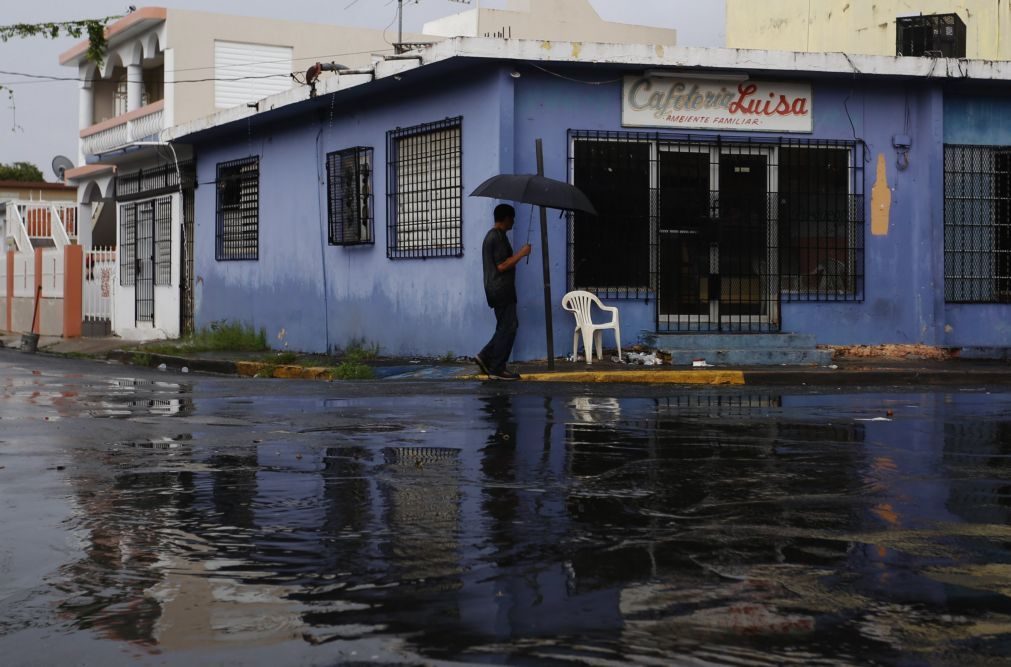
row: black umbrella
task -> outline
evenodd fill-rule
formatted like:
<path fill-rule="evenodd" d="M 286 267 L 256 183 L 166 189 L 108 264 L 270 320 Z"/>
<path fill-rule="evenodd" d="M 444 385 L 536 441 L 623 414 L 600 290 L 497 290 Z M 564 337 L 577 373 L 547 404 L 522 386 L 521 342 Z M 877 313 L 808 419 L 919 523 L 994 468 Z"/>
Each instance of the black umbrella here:
<path fill-rule="evenodd" d="M 540 206 L 540 213 L 542 269 L 543 273 L 546 338 L 548 365 L 549 370 L 554 370 L 553 331 L 551 315 L 551 290 L 546 216 L 545 207 L 571 211 L 583 211 L 596 215 L 595 209 L 585 194 L 573 185 L 543 176 L 543 152 L 541 139 L 536 139 L 537 174 L 504 174 L 492 177 L 484 182 L 472 192 L 471 196 L 487 197 L 507 200 Z"/>
<path fill-rule="evenodd" d="M 477 187 L 470 195 L 474 196 L 496 198 L 562 210 L 583 211 L 596 215 L 596 212 L 592 204 L 583 192 L 574 186 L 564 182 L 534 174 L 501 174 L 490 178 Z"/>

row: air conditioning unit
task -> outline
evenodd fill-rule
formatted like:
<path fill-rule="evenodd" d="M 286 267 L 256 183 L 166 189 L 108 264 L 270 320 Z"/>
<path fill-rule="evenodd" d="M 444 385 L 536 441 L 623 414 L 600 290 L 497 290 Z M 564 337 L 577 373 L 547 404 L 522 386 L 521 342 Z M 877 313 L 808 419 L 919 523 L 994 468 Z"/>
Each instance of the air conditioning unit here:
<path fill-rule="evenodd" d="M 915 56 L 957 58 L 964 58 L 966 54 L 966 25 L 956 13 L 945 14 L 925 15 L 896 18 L 896 56 Z"/>

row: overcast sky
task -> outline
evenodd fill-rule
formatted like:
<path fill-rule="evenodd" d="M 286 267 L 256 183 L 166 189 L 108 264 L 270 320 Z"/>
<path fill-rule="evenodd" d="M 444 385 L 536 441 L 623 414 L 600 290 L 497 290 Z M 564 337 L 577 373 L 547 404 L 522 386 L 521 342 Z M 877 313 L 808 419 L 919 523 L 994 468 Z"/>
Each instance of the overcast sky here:
<path fill-rule="evenodd" d="M 52 157 L 62 154 L 76 161 L 78 124 L 78 84 L 73 81 L 47 81 L 16 76 L 13 72 L 59 76 L 76 76 L 76 69 L 58 65 L 58 56 L 79 40 L 62 38 L 54 40 L 37 37 L 0 43 L 0 103 L 0 163 L 23 161 L 35 163 L 49 180 L 55 180 L 50 168 Z M 396 13 L 395 0 L 239 0 L 164 0 L 151 5 L 301 21 L 382 28 L 390 24 Z M 604 20 L 677 29 L 680 46 L 723 46 L 724 3 L 711 0 L 590 0 Z M 27 2 L 4 1 L 0 17 L 0 25 L 95 18 L 126 13 L 129 3 L 116 0 L 79 0 L 75 4 L 62 0 L 31 0 Z M 423 22 L 468 9 L 464 4 L 447 0 L 410 0 L 405 2 L 404 25 L 406 31 L 420 31 Z M 481 0 L 481 7 L 500 8 L 505 6 L 505 0 Z M 14 90 L 12 100 L 7 89 Z"/>

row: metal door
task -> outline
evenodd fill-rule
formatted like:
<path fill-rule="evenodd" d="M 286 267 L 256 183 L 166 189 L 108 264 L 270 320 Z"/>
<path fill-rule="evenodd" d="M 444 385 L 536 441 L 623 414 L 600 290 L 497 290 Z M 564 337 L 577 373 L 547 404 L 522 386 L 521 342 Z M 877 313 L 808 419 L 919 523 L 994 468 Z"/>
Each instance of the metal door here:
<path fill-rule="evenodd" d="M 135 320 L 138 324 L 142 322 L 154 324 L 154 269 L 155 265 L 154 256 L 154 201 L 137 204 L 136 221 L 135 250 Z"/>
<path fill-rule="evenodd" d="M 661 331 L 778 331 L 779 293 L 776 277 L 775 214 L 769 203 L 775 199 L 775 175 L 770 169 L 772 149 L 750 146 L 662 145 L 658 158 L 659 217 L 658 224 L 658 324 Z"/>

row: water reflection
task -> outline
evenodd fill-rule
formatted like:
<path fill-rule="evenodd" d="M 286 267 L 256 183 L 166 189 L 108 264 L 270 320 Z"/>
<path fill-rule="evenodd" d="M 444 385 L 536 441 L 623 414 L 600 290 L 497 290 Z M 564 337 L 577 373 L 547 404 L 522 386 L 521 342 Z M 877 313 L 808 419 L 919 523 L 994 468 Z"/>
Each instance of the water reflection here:
<path fill-rule="evenodd" d="M 281 440 L 227 448 L 203 435 L 102 446 L 88 468 L 71 479 L 79 511 L 74 526 L 86 548 L 59 576 L 60 612 L 76 626 L 155 651 L 292 642 L 325 645 L 354 637 L 399 637 L 424 657 L 468 660 L 661 662 L 687 660 L 757 664 L 856 664 L 940 651 L 999 655 L 1011 635 L 1011 528 L 1007 527 L 1010 419 L 1002 414 L 978 415 L 972 398 L 686 394 L 658 399 L 495 394 L 441 398 L 449 418 L 433 410 L 430 396 L 343 402 L 332 423 L 292 430 Z M 357 428 L 375 414 L 399 414 L 397 429 Z M 887 408 L 897 417 L 867 422 Z"/>

